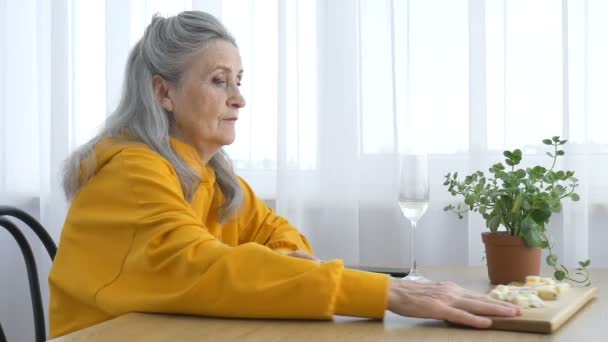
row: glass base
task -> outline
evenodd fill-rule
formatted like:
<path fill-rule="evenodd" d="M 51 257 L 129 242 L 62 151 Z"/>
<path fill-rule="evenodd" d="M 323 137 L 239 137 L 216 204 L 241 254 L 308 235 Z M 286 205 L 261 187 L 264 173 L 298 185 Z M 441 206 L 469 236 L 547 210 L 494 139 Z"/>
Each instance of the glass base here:
<path fill-rule="evenodd" d="M 402 278 L 404 280 L 419 282 L 430 282 L 432 281 L 423 276 L 415 270 L 412 270 L 408 275 Z"/>

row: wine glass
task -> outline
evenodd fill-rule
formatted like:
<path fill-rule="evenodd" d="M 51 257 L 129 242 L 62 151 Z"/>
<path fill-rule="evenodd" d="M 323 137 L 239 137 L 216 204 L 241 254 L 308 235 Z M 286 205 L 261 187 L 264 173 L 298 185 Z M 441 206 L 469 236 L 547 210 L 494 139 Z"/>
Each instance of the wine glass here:
<path fill-rule="evenodd" d="M 429 202 L 429 186 L 428 163 L 428 158 L 426 154 L 406 154 L 401 156 L 399 166 L 399 195 L 398 200 L 400 208 L 404 217 L 408 219 L 411 225 L 411 268 L 408 274 L 404 279 L 414 281 L 424 282 L 429 280 L 420 274 L 416 269 L 415 246 L 415 232 L 417 223 L 427 210 Z"/>

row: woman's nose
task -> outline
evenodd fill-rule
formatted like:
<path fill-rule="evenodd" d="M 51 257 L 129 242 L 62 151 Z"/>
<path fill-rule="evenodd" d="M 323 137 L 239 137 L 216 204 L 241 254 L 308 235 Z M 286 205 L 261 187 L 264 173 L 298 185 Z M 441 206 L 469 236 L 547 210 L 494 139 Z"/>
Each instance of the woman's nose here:
<path fill-rule="evenodd" d="M 235 87 L 234 95 L 233 93 L 229 98 L 229 106 L 237 108 L 241 108 L 245 106 L 246 102 L 240 91 L 239 87 Z"/>

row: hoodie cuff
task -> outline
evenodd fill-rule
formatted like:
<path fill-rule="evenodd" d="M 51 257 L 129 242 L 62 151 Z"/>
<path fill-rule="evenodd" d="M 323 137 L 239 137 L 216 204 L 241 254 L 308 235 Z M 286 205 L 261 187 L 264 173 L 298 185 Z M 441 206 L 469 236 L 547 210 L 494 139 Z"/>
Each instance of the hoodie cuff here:
<path fill-rule="evenodd" d="M 344 269 L 335 305 L 335 315 L 374 318 L 383 318 L 386 310 L 390 280 L 388 275 L 349 269 Z"/>

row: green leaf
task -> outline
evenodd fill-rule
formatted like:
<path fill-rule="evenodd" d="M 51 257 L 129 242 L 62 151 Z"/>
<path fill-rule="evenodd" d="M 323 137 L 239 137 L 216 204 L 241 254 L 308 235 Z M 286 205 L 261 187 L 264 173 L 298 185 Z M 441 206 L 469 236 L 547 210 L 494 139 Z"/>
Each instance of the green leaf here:
<path fill-rule="evenodd" d="M 576 193 L 572 193 L 570 196 L 570 197 L 572 200 L 573 201 L 578 201 L 580 200 L 580 196 Z"/>
<path fill-rule="evenodd" d="M 564 187 L 558 184 L 557 186 L 556 184 L 554 188 L 553 186 L 552 193 L 554 194 L 558 197 L 562 195 L 565 191 Z"/>
<path fill-rule="evenodd" d="M 515 149 L 512 153 L 513 156 L 519 159 L 521 159 L 522 153 L 523 152 L 519 149 Z"/>
<path fill-rule="evenodd" d="M 447 180 L 442 184 L 445 186 L 449 185 L 451 183 L 449 182 L 451 181 Z"/>
<path fill-rule="evenodd" d="M 465 197 L 465 204 L 469 205 L 473 205 L 476 201 L 476 200 L 475 196 L 471 195 Z"/>
<path fill-rule="evenodd" d="M 551 266 L 555 266 L 557 262 L 557 257 L 555 255 L 551 254 L 547 256 L 546 260 L 547 264 Z"/>
<path fill-rule="evenodd" d="M 513 155 L 512 154 L 510 151 L 505 151 L 504 150 L 503 155 L 508 158 L 512 158 Z"/>
<path fill-rule="evenodd" d="M 552 140 L 548 139 L 546 139 L 542 140 L 543 143 L 547 145 L 551 145 L 553 144 Z"/>
<path fill-rule="evenodd" d="M 501 171 L 496 173 L 496 177 L 504 182 L 508 182 L 509 181 L 509 177 L 508 174 L 503 171 Z"/>
<path fill-rule="evenodd" d="M 529 216 L 526 216 L 521 220 L 520 225 L 520 235 L 522 236 L 528 232 L 528 231 L 532 230 L 535 223 Z"/>
<path fill-rule="evenodd" d="M 486 222 L 487 227 L 494 233 L 496 232 L 498 227 L 500 224 L 500 216 L 496 215 L 495 216 L 491 216 Z"/>
<path fill-rule="evenodd" d="M 545 153 L 552 158 L 554 158 L 554 155 L 552 153 L 548 152 Z"/>
<path fill-rule="evenodd" d="M 544 174 L 547 170 L 547 169 L 541 166 L 536 166 L 532 168 L 532 171 L 537 174 Z"/>
<path fill-rule="evenodd" d="M 526 175 L 526 171 L 522 169 L 517 169 L 519 170 L 515 171 L 515 174 L 518 178 L 523 179 Z"/>
<path fill-rule="evenodd" d="M 559 143 L 559 145 L 565 145 L 563 144 L 567 143 L 568 140 L 561 140 Z"/>
<path fill-rule="evenodd" d="M 556 136 L 552 137 L 553 142 L 559 142 L 560 140 L 560 136 Z"/>
<path fill-rule="evenodd" d="M 561 271 L 562 270 L 558 270 L 554 272 L 554 276 L 556 280 L 560 281 L 564 279 L 565 279 L 566 275 L 565 272 Z"/>
<path fill-rule="evenodd" d="M 541 200 L 535 201 L 534 204 L 534 208 L 536 208 L 544 210 L 549 210 L 550 208 L 549 204 L 545 201 L 542 201 L 542 198 Z"/>
<path fill-rule="evenodd" d="M 556 153 L 556 155 L 561 156 L 565 155 L 565 151 L 562 150 L 558 150 Z"/>
<path fill-rule="evenodd" d="M 539 224 L 543 224 L 544 223 L 550 218 L 551 214 L 552 214 L 550 210 L 542 209 L 533 209 L 530 213 L 530 218 L 534 221 Z"/>
<path fill-rule="evenodd" d="M 526 243 L 528 247 L 541 247 L 542 245 L 542 237 L 538 231 L 534 227 L 533 229 L 534 225 L 529 227 L 531 228 L 524 232 L 522 232 L 524 236 L 522 236 Z"/>
<path fill-rule="evenodd" d="M 453 179 L 457 179 L 458 173 L 459 172 L 455 172 L 453 175 Z"/>
<path fill-rule="evenodd" d="M 510 166 L 514 166 L 515 164 L 512 160 L 508 159 L 504 161 L 506 162 L 505 163 Z"/>
<path fill-rule="evenodd" d="M 579 265 L 583 268 L 585 268 L 589 266 L 590 264 L 590 259 L 587 260 L 583 262 L 581 261 L 579 261 Z"/>
<path fill-rule="evenodd" d="M 554 201 L 551 206 L 551 211 L 554 213 L 559 213 L 561 211 L 561 207 L 562 207 L 560 202 L 558 201 Z"/>

